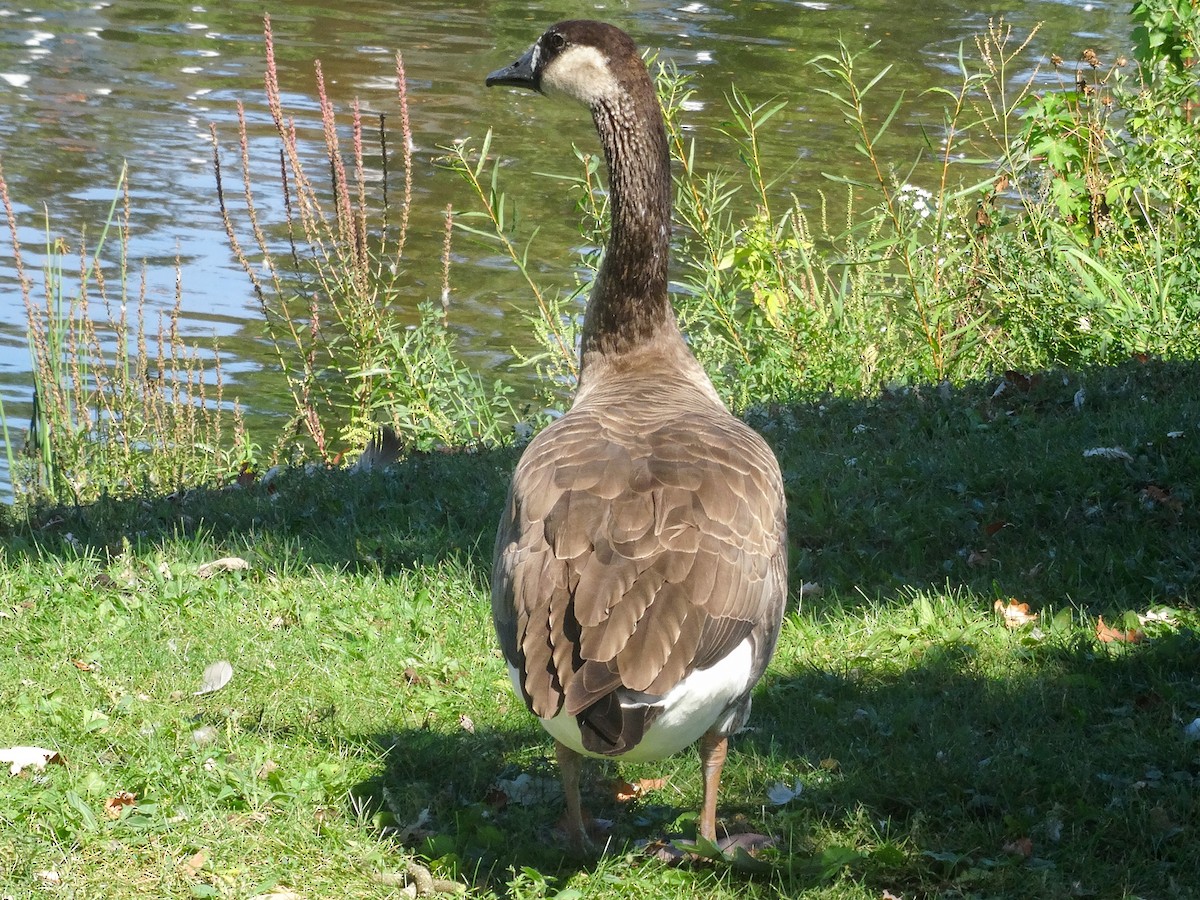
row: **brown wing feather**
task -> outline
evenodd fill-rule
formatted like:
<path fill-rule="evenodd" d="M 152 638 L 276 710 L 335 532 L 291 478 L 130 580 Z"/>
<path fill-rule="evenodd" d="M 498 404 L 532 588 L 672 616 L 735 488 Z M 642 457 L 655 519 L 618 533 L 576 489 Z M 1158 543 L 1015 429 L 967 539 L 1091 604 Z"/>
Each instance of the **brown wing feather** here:
<path fill-rule="evenodd" d="M 672 387 L 656 384 L 639 391 L 623 385 L 621 395 L 594 396 L 542 433 L 527 449 L 518 466 L 498 533 L 493 578 L 493 613 L 505 658 L 519 670 L 527 704 L 538 717 L 552 717 L 564 706 L 583 721 L 592 710 L 598 718 L 595 726 L 615 748 L 633 746 L 646 723 L 630 723 L 634 732 L 617 739 L 610 734 L 620 713 L 610 695 L 621 688 L 661 696 L 693 670 L 713 665 L 749 636 L 754 640 L 757 679 L 773 650 L 786 596 L 785 519 L 782 481 L 773 454 L 759 436 L 707 398 L 671 395 Z"/>

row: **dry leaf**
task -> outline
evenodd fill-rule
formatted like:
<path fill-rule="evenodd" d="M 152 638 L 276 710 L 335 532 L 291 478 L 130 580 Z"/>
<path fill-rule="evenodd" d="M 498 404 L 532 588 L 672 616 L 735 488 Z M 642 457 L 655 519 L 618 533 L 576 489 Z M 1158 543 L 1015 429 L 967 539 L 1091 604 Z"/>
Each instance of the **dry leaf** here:
<path fill-rule="evenodd" d="M 1030 837 L 1023 837 L 1014 840 L 1003 845 L 1002 850 L 1007 853 L 1019 856 L 1028 859 L 1033 854 L 1033 845 Z"/>
<path fill-rule="evenodd" d="M 239 557 L 225 557 L 199 566 L 196 571 L 196 575 L 201 578 L 208 578 L 223 572 L 247 570 L 251 567 L 246 560 Z"/>
<path fill-rule="evenodd" d="M 628 802 L 649 792 L 660 789 L 667 783 L 665 777 L 655 779 L 641 779 L 634 784 L 620 779 L 613 782 L 614 798 L 619 802 Z"/>
<path fill-rule="evenodd" d="M 834 772 L 838 770 L 840 766 L 840 762 L 836 758 L 830 757 L 826 757 L 819 761 L 818 767 L 822 770 L 830 772 Z"/>
<path fill-rule="evenodd" d="M 256 895 L 250 900 L 300 900 L 300 895 L 285 887 L 277 887 L 270 892 Z"/>
<path fill-rule="evenodd" d="M 33 873 L 34 877 L 42 884 L 48 886 L 61 884 L 61 876 L 54 870 L 40 870 Z"/>
<path fill-rule="evenodd" d="M 268 759 L 260 766 L 256 773 L 256 777 L 261 780 L 267 780 L 275 772 L 279 769 L 279 765 L 275 761 Z"/>
<path fill-rule="evenodd" d="M 475 734 L 475 727 L 473 721 L 469 716 L 462 714 L 459 718 L 459 724 L 461 728 L 471 734 Z"/>
<path fill-rule="evenodd" d="M 983 526 L 986 537 L 991 537 L 1010 524 L 1006 521 L 1002 520 L 997 520 Z"/>
<path fill-rule="evenodd" d="M 81 671 L 89 672 L 94 670 L 95 666 L 91 663 L 85 662 L 79 659 L 76 659 L 71 661 L 75 667 Z"/>
<path fill-rule="evenodd" d="M 1131 455 L 1123 449 L 1119 447 L 1097 447 L 1083 451 L 1084 458 L 1098 458 L 1123 461 L 1132 461 Z"/>
<path fill-rule="evenodd" d="M 1144 625 L 1150 623 L 1158 622 L 1167 625 L 1174 625 L 1175 621 L 1172 617 L 1172 612 L 1168 609 L 1162 609 L 1158 610 L 1150 610 L 1145 614 L 1138 614 L 1139 622 Z"/>
<path fill-rule="evenodd" d="M 1008 601 L 1007 606 L 1002 600 L 995 600 L 994 608 L 1008 628 L 1015 629 L 1036 621 L 1039 615 L 1031 612 L 1027 603 L 1018 603 L 1014 597 Z"/>
<path fill-rule="evenodd" d="M 1025 374 L 1018 371 L 1009 369 L 1004 372 L 1004 379 L 1013 387 L 1024 392 L 1028 392 L 1038 387 L 1041 383 L 1042 377 L 1039 373 Z"/>
<path fill-rule="evenodd" d="M 1141 643 L 1145 638 L 1145 633 L 1139 629 L 1133 629 L 1123 630 L 1106 625 L 1101 615 L 1097 619 L 1096 633 L 1099 640 L 1106 643 L 1113 642 Z"/>
<path fill-rule="evenodd" d="M 133 805 L 136 801 L 136 794 L 128 791 L 119 791 L 114 795 L 106 800 L 104 806 L 105 815 L 109 818 L 114 820 L 119 818 L 124 807 Z"/>
<path fill-rule="evenodd" d="M 119 582 L 106 573 L 102 572 L 95 575 L 94 583 L 99 587 L 109 589 L 114 589 L 122 586 Z"/>
<path fill-rule="evenodd" d="M 226 660 L 219 660 L 207 666 L 203 673 L 200 689 L 193 693 L 198 696 L 214 692 L 219 690 L 229 683 L 233 675 L 232 665 Z"/>
<path fill-rule="evenodd" d="M 194 877 L 200 872 L 206 864 L 209 858 L 208 850 L 202 849 L 180 865 L 184 875 Z"/>
<path fill-rule="evenodd" d="M 967 560 L 968 567 L 978 567 L 988 565 L 991 561 L 990 553 L 986 550 L 979 551 L 971 550 L 968 555 Z"/>
<path fill-rule="evenodd" d="M 1153 484 L 1149 484 L 1142 488 L 1139 494 L 1145 504 L 1149 507 L 1156 505 L 1164 506 L 1175 512 L 1182 512 L 1184 503 L 1178 498 L 1172 495 L 1170 490 Z"/>
<path fill-rule="evenodd" d="M 15 746 L 0 750 L 0 763 L 6 762 L 10 764 L 9 771 L 11 776 L 19 775 L 25 767 L 33 767 L 35 771 L 43 771 L 47 763 L 65 763 L 57 751 L 31 746 Z"/>

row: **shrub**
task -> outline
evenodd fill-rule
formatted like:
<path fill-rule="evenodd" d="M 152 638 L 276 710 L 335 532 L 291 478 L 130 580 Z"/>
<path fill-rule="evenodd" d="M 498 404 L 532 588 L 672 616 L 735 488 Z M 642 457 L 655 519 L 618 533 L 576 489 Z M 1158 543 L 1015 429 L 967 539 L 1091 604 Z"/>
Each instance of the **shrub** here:
<path fill-rule="evenodd" d="M 960 51 L 958 84 L 925 92 L 944 106 L 942 124 L 916 159 L 890 161 L 881 150 L 887 132 L 906 110 L 904 97 L 880 107 L 889 67 L 864 75 L 871 48 L 820 55 L 811 63 L 827 80 L 823 91 L 842 111 L 855 150 L 867 162 L 865 180 L 833 174 L 816 210 L 781 196 L 761 164 L 760 145 L 782 102 L 755 103 L 734 87 L 729 97 L 731 120 L 722 133 L 738 165 L 725 171 L 702 171 L 682 122 L 690 91 L 687 80 L 668 64 L 656 68 L 676 176 L 676 258 L 683 271 L 675 305 L 698 357 L 734 408 L 837 392 L 868 395 L 892 383 L 964 381 L 994 369 L 1110 364 L 1140 353 L 1182 357 L 1196 352 L 1200 273 L 1193 250 L 1199 205 L 1198 131 L 1190 121 L 1197 87 L 1189 66 L 1196 56 L 1195 9 L 1182 21 L 1151 15 L 1149 1 L 1135 8 L 1146 48 L 1136 82 L 1121 63 L 1105 71 L 1093 50 L 1085 49 L 1070 79 L 1043 90 L 1039 65 L 1015 83 L 1033 34 L 1020 39 L 1001 21 L 977 38 L 974 59 Z M 539 296 L 538 327 L 558 390 L 573 377 L 574 300 L 594 275 L 599 253 L 590 249 L 580 259 L 580 287 L 573 295 L 545 301 L 527 270 L 496 167 L 485 185 L 490 131 L 478 151 L 467 141 L 453 147 L 449 160 L 480 196 L 484 226 L 457 224 L 505 249 Z M 582 174 L 569 178 L 579 198 L 580 232 L 593 248 L 605 228 L 606 206 L 595 155 L 577 152 Z"/>

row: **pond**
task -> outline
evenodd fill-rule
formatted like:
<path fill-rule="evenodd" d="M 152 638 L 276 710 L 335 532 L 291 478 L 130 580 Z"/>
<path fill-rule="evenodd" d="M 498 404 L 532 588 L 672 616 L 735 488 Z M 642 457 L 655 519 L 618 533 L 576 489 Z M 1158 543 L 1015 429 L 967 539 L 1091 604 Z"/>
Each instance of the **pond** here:
<path fill-rule="evenodd" d="M 729 167 L 737 160 L 716 130 L 728 116 L 725 97 L 734 83 L 754 101 L 788 100 L 769 127 L 764 150 L 767 172 L 784 175 L 775 189 L 811 200 L 822 185 L 821 173 L 853 171 L 852 139 L 808 59 L 836 51 L 839 38 L 855 49 L 879 41 L 866 67 L 893 66 L 877 105 L 883 114 L 901 89 L 913 96 L 934 85 L 954 86 L 957 52 L 1001 13 L 1021 37 L 1043 22 L 1026 58 L 1030 67 L 1054 52 L 1073 61 L 1089 46 L 1110 58 L 1128 49 L 1128 3 L 1030 1 L 977 7 L 941 0 L 916 5 L 875 0 L 645 0 L 624 3 L 491 0 L 343 0 L 335 3 L 269 4 L 286 104 L 315 148 L 320 138 L 312 60 L 320 58 L 333 101 L 343 110 L 357 97 L 369 113 L 397 111 L 393 56 L 400 50 L 407 71 L 413 131 L 414 189 L 410 243 L 412 305 L 439 297 L 444 207 L 472 208 L 466 184 L 437 163 L 449 143 L 495 130 L 492 152 L 505 160 L 506 186 L 527 222 L 541 226 L 533 258 L 548 281 L 570 286 L 577 264 L 573 208 L 560 183 L 538 174 L 576 172 L 570 146 L 595 147 L 587 114 L 533 96 L 483 88 L 483 74 L 515 58 L 547 25 L 565 17 L 610 19 L 695 78 L 686 120 L 702 157 Z M 236 161 L 236 104 L 247 106 L 256 176 L 270 182 L 274 152 L 263 90 L 262 3 L 235 2 L 209 6 L 150 0 L 75 3 L 34 1 L 0 7 L 0 160 L 18 218 L 26 268 L 36 277 L 44 261 L 47 230 L 78 247 L 81 226 L 95 243 L 125 164 L 129 168 L 134 293 L 142 267 L 150 310 L 168 310 L 175 300 L 175 258 L 182 278 L 182 334 L 205 349 L 219 341 L 226 398 L 237 397 L 257 420 L 291 410 L 262 336 L 261 315 L 247 278 L 232 258 L 216 204 L 210 125 L 215 126 L 225 160 Z M 531 300 L 493 250 L 457 236 L 451 273 L 450 318 L 473 365 L 506 378 L 528 379 L 527 371 L 510 372 L 511 347 L 528 345 L 520 312 Z M 31 385 L 23 308 L 10 243 L 0 253 L 0 399 L 19 432 L 30 415 Z M 937 108 L 917 105 L 897 125 L 896 159 L 913 159 L 920 150 L 923 126 L 937 128 Z M 0 452 L 0 485 L 9 481 Z"/>

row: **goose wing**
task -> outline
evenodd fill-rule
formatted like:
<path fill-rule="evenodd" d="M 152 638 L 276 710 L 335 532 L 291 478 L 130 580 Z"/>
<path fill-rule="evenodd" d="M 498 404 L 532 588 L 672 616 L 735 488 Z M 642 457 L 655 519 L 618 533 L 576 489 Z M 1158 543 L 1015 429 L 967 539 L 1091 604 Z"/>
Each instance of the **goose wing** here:
<path fill-rule="evenodd" d="M 713 665 L 750 637 L 755 657 L 751 685 L 761 674 L 773 650 L 786 598 L 785 508 L 781 476 L 774 456 L 759 436 L 722 409 L 702 410 L 655 423 L 627 406 L 622 410 L 578 407 L 532 442 L 517 467 L 497 537 L 492 589 L 494 619 L 506 660 L 519 672 L 526 703 L 538 717 L 551 718 L 562 710 L 601 731 L 598 752 L 620 753 L 637 743 L 647 722 L 622 724 L 616 701 L 619 691 L 661 697 L 693 670 Z"/>

